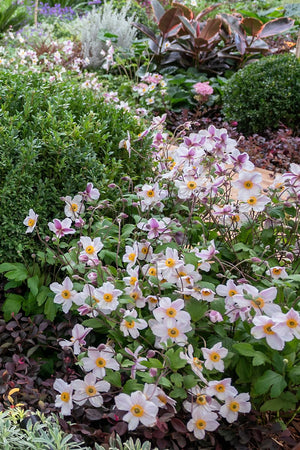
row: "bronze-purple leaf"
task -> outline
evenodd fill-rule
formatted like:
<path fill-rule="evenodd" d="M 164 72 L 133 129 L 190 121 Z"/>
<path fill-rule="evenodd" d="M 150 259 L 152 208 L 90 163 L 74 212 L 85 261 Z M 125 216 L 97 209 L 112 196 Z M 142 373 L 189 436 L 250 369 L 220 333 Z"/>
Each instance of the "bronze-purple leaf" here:
<path fill-rule="evenodd" d="M 184 15 L 188 20 L 192 20 L 194 16 L 193 11 L 184 5 L 176 2 L 173 2 L 172 5 L 174 7 L 181 9 L 182 13 L 181 15 Z"/>
<path fill-rule="evenodd" d="M 220 19 L 208 19 L 207 22 L 201 32 L 199 36 L 200 37 L 208 41 L 208 40 L 212 39 L 215 35 L 219 33 L 221 26 L 222 23 Z"/>
<path fill-rule="evenodd" d="M 158 26 L 160 30 L 163 34 L 166 34 L 174 28 L 179 22 L 180 24 L 179 15 L 181 15 L 181 11 L 177 8 L 172 7 L 164 13 L 164 14 L 160 19 L 158 25 Z"/>
<path fill-rule="evenodd" d="M 282 17 L 282 18 L 275 19 L 264 24 L 261 31 L 259 35 L 259 37 L 267 37 L 275 35 L 286 31 L 290 29 L 294 24 L 294 19 Z"/>
<path fill-rule="evenodd" d="M 156 0 L 151 0 L 151 4 L 155 18 L 156 18 L 157 22 L 159 22 L 159 21 L 165 12 L 165 10 L 163 6 Z"/>
<path fill-rule="evenodd" d="M 136 28 L 142 32 L 149 38 L 158 46 L 158 42 L 157 38 L 153 32 L 152 30 L 151 30 L 146 26 L 140 23 L 133 22 L 132 25 Z"/>
<path fill-rule="evenodd" d="M 179 16 L 179 20 L 180 20 L 185 30 L 191 35 L 195 38 L 196 36 L 196 30 L 192 24 L 183 16 Z"/>
<path fill-rule="evenodd" d="M 262 29 L 263 23 L 259 20 L 255 18 L 250 17 L 246 17 L 242 19 L 241 25 L 246 32 L 248 34 L 251 36 L 257 36 L 260 32 Z"/>
<path fill-rule="evenodd" d="M 212 5 L 208 7 L 203 10 L 196 16 L 196 20 L 198 21 L 203 17 L 208 14 L 221 5 L 221 3 L 217 3 L 217 4 Z"/>

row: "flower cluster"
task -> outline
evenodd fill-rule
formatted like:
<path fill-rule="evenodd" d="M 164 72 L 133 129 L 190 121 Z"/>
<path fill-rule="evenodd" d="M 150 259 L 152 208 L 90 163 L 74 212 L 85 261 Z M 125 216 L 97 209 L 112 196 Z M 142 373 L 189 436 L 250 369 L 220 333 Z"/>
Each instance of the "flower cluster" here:
<path fill-rule="evenodd" d="M 133 430 L 140 426 L 153 427 L 161 425 L 160 419 L 166 411 L 173 417 L 178 407 L 178 398 L 182 399 L 187 416 L 186 427 L 198 439 L 204 439 L 206 431 L 215 431 L 224 418 L 229 424 L 237 420 L 239 413 L 248 413 L 251 407 L 249 393 L 239 393 L 227 373 L 227 368 L 236 368 L 241 378 L 237 354 L 246 339 L 246 355 L 256 356 L 257 367 L 269 361 L 269 352 L 284 350 L 285 346 L 300 339 L 300 318 L 293 292 L 288 291 L 293 304 L 280 302 L 280 294 L 285 282 L 294 283 L 290 267 L 300 248 L 296 235 L 287 252 L 285 231 L 278 223 L 278 204 L 288 205 L 290 214 L 294 205 L 299 206 L 300 168 L 294 164 L 266 193 L 261 186 L 261 177 L 245 153 L 240 153 L 234 140 L 229 138 L 226 130 L 213 127 L 198 133 L 184 134 L 176 148 L 165 145 L 161 128 L 165 118 L 156 117 L 144 134 L 153 133 L 153 177 L 127 195 L 128 215 L 123 211 L 114 222 L 100 215 L 96 227 L 89 227 L 86 216 L 91 210 L 96 218 L 99 210 L 99 193 L 90 182 L 84 192 L 63 198 L 65 218 L 48 223 L 56 242 L 68 234 L 72 238 L 71 249 L 65 256 L 69 271 L 77 279 L 76 287 L 70 277 L 50 285 L 56 303 L 61 304 L 65 313 L 76 309 L 87 321 L 73 329 L 71 339 L 61 341 L 61 346 L 73 351 L 85 376 L 68 385 L 57 379 L 53 387 L 59 392 L 56 403 L 65 415 L 70 414 L 73 403 L 80 406 L 88 401 L 95 407 L 101 407 L 106 400 L 101 394 L 109 391 L 115 402 L 109 405 L 120 419 L 128 424 L 128 429 Z M 253 235 L 250 248 L 246 244 L 251 228 L 266 236 L 279 226 L 281 231 L 274 254 L 267 258 L 269 247 L 259 245 Z M 85 345 L 93 325 L 106 329 L 108 340 L 97 347 Z M 32 210 L 24 222 L 29 233 L 36 226 L 37 216 Z M 253 349 L 258 340 L 265 352 Z M 135 208 L 132 223 L 128 223 L 131 208 Z M 294 222 L 282 214 L 291 228 Z M 128 135 L 127 146 L 133 145 Z M 184 381 L 189 374 L 190 385 Z M 80 235 L 75 242 L 76 231 Z M 124 217 L 128 222 L 122 226 Z M 260 258 L 255 257 L 258 250 Z"/>

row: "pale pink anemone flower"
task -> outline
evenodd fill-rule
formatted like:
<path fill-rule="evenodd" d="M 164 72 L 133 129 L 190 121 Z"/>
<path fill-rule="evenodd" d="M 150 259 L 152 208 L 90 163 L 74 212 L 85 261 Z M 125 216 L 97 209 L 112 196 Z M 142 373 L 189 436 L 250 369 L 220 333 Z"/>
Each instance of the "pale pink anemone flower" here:
<path fill-rule="evenodd" d="M 147 361 L 147 358 L 138 356 L 138 355 L 141 351 L 144 348 L 141 346 L 142 345 L 138 346 L 134 352 L 133 351 L 126 347 L 125 348 L 126 353 L 133 357 L 134 362 L 132 366 L 131 367 L 131 378 L 134 379 L 135 379 L 137 370 L 142 371 L 148 370 L 146 367 L 141 364 L 142 362 Z"/>
<path fill-rule="evenodd" d="M 85 345 L 86 343 L 85 338 L 92 329 L 93 328 L 86 328 L 80 324 L 77 324 L 73 327 L 72 332 L 72 336 L 70 340 L 71 341 L 65 340 L 63 340 L 58 343 L 64 348 L 65 347 L 73 347 L 73 351 L 75 355 L 76 355 L 80 354 L 81 350 L 81 346 Z"/>
<path fill-rule="evenodd" d="M 159 322 L 151 318 L 148 323 L 153 333 L 157 339 L 156 342 L 156 348 L 163 348 L 162 344 L 167 344 L 167 341 L 170 340 L 180 346 L 184 346 L 187 342 L 187 336 L 184 334 L 192 330 L 192 328 L 189 321 L 183 322 L 179 322 L 174 319 L 170 319 L 167 324 L 165 320 Z"/>
<path fill-rule="evenodd" d="M 209 381 L 206 390 L 207 395 L 217 397 L 218 400 L 224 401 L 227 397 L 231 396 L 235 396 L 239 393 L 238 392 L 235 387 L 231 386 L 231 378 L 225 378 L 225 379 L 218 381 Z"/>
<path fill-rule="evenodd" d="M 185 359 L 188 364 L 190 364 L 192 370 L 200 379 L 203 383 L 207 383 L 207 381 L 204 377 L 202 373 L 203 369 L 203 361 L 200 361 L 200 359 L 194 356 L 194 351 L 193 347 L 190 343 L 184 353 L 182 352 L 179 353 L 179 357 L 182 359 Z"/>
<path fill-rule="evenodd" d="M 242 393 L 236 396 L 229 396 L 225 398 L 225 404 L 221 406 L 219 414 L 226 419 L 228 423 L 232 423 L 238 419 L 238 413 L 249 413 L 251 409 L 251 404 L 249 401 L 250 397 L 248 393 Z"/>
<path fill-rule="evenodd" d="M 34 211 L 35 210 L 31 209 L 30 208 L 28 216 L 24 219 L 23 224 L 28 227 L 27 228 L 26 233 L 30 233 L 33 232 L 37 222 L 38 216 Z"/>
<path fill-rule="evenodd" d="M 210 349 L 205 348 L 201 348 L 205 361 L 204 366 L 205 364 L 206 369 L 211 370 L 215 369 L 221 372 L 224 372 L 224 363 L 223 358 L 227 357 L 228 351 L 226 348 L 222 347 L 222 343 L 218 342 Z"/>
<path fill-rule="evenodd" d="M 191 413 L 194 409 L 199 409 L 203 411 L 209 412 L 214 411 L 219 411 L 220 407 L 220 403 L 214 399 L 210 396 L 206 394 L 206 388 L 202 388 L 197 385 L 196 386 L 188 390 L 188 393 L 191 398 L 183 402 L 183 405 L 186 410 Z"/>
<path fill-rule="evenodd" d="M 251 334 L 257 339 L 266 338 L 267 343 L 272 349 L 279 350 L 283 350 L 285 343 L 284 338 L 285 332 L 282 328 L 274 329 L 274 325 L 277 323 L 271 318 L 266 316 L 258 316 L 258 315 L 253 318 L 253 324 L 255 325 L 251 330 Z"/>
<path fill-rule="evenodd" d="M 119 303 L 118 299 L 123 292 L 120 290 L 115 288 L 113 284 L 109 282 L 105 282 L 100 288 L 96 288 L 94 294 L 96 298 L 97 305 L 97 309 L 105 314 L 109 314 L 113 311 L 117 309 Z"/>
<path fill-rule="evenodd" d="M 65 215 L 73 220 L 74 220 L 79 217 L 79 215 L 83 213 L 85 209 L 83 202 L 83 199 L 81 195 L 77 195 L 72 199 L 70 196 L 62 197 L 61 200 L 65 201 L 66 204 L 64 209 Z"/>
<path fill-rule="evenodd" d="M 53 301 L 58 304 L 62 304 L 62 308 L 63 312 L 67 313 L 70 309 L 73 303 L 73 302 L 78 305 L 82 304 L 80 297 L 77 292 L 78 291 L 73 290 L 73 284 L 69 277 L 66 277 L 62 283 L 62 284 L 55 282 L 50 284 L 50 289 L 56 294 Z"/>
<path fill-rule="evenodd" d="M 84 380 L 74 380 L 71 384 L 75 391 L 73 395 L 73 401 L 81 406 L 89 401 L 92 406 L 97 407 L 101 407 L 103 404 L 103 398 L 99 392 L 108 392 L 110 388 L 110 384 L 106 381 L 101 380 L 97 382 L 97 377 L 92 373 L 90 373 L 85 376 Z"/>
<path fill-rule="evenodd" d="M 227 279 L 226 285 L 221 285 L 221 284 L 216 287 L 216 292 L 219 296 L 224 297 L 225 297 L 225 299 L 231 298 L 237 294 L 242 294 L 242 286 L 239 286 L 234 283 L 233 280 L 229 279 L 228 281 Z"/>
<path fill-rule="evenodd" d="M 217 420 L 218 416 L 216 413 L 212 412 L 205 411 L 197 408 L 192 410 L 192 417 L 187 424 L 187 429 L 191 432 L 193 432 L 196 438 L 200 440 L 205 438 L 205 431 L 213 431 L 218 428 L 219 424 Z"/>
<path fill-rule="evenodd" d="M 83 250 L 79 255 L 79 259 L 84 261 L 93 260 L 97 260 L 98 258 L 98 253 L 102 250 L 103 246 L 103 244 L 100 237 L 96 237 L 93 241 L 90 237 L 84 236 L 83 235 L 80 239 L 80 243 L 82 244 Z"/>
<path fill-rule="evenodd" d="M 241 213 L 246 213 L 252 211 L 256 212 L 260 212 L 264 211 L 266 205 L 271 202 L 270 198 L 264 195 L 259 195 L 257 196 L 253 195 L 248 198 L 244 197 L 244 203 L 241 203 L 240 208 L 239 208 Z"/>
<path fill-rule="evenodd" d="M 54 219 L 53 222 L 49 222 L 48 225 L 50 231 L 54 232 L 57 237 L 60 238 L 66 235 L 75 233 L 75 229 L 71 228 L 70 227 L 72 223 L 72 221 L 70 218 L 66 218 L 61 221 L 58 219 Z"/>
<path fill-rule="evenodd" d="M 300 339 L 300 316 L 298 312 L 291 308 L 289 312 L 285 314 L 281 313 L 276 314 L 272 317 L 276 323 L 272 328 L 274 332 L 278 332 L 283 337 L 285 341 L 290 341 L 295 338 Z"/>
<path fill-rule="evenodd" d="M 73 392 L 73 388 L 72 384 L 68 384 L 64 381 L 61 379 L 56 379 L 53 385 L 53 388 L 61 394 L 56 395 L 55 405 L 56 407 L 61 408 L 61 414 L 65 416 L 71 415 L 71 411 L 73 407 L 72 396 Z"/>
<path fill-rule="evenodd" d="M 253 286 L 248 284 L 243 286 L 244 294 L 237 294 L 233 297 L 233 301 L 241 308 L 250 306 L 254 310 L 256 315 L 260 315 L 263 313 L 267 315 L 271 316 L 276 313 L 280 313 L 281 309 L 279 305 L 273 303 L 277 296 L 277 290 L 274 286 L 260 291 Z M 250 300 L 249 297 L 253 297 Z"/>
<path fill-rule="evenodd" d="M 127 286 L 131 286 L 134 287 L 138 281 L 139 273 L 140 268 L 138 266 L 134 268 L 129 268 L 127 269 L 128 277 L 124 277 L 123 280 Z"/>
<path fill-rule="evenodd" d="M 91 347 L 88 348 L 88 357 L 84 357 L 81 361 L 83 365 L 84 370 L 88 372 L 92 371 L 94 375 L 98 378 L 103 379 L 106 373 L 106 369 L 119 370 L 120 366 L 118 362 L 114 358 L 115 353 L 113 349 L 109 346 L 103 345 L 103 344 L 98 347 L 99 348 Z"/>
<path fill-rule="evenodd" d="M 82 194 L 88 201 L 98 200 L 100 196 L 99 190 L 98 189 L 93 187 L 93 183 L 88 183 L 85 190 Z"/>
<path fill-rule="evenodd" d="M 266 274 L 271 276 L 274 279 L 285 279 L 289 276 L 288 275 L 284 267 L 279 266 L 275 266 L 273 267 L 272 267 L 266 271 Z"/>
<path fill-rule="evenodd" d="M 177 402 L 173 399 L 165 394 L 165 393 L 161 388 L 154 384 L 147 384 L 147 382 L 144 386 L 143 394 L 146 396 L 147 400 L 150 400 L 160 408 L 166 408 L 167 404 L 169 404 L 175 411 L 175 406 Z"/>
<path fill-rule="evenodd" d="M 138 243 L 136 242 L 134 242 L 132 246 L 125 245 L 125 253 L 123 256 L 122 261 L 126 263 L 127 263 L 127 270 L 133 267 L 135 264 L 137 260 L 138 254 Z"/>
<path fill-rule="evenodd" d="M 153 314 L 155 318 L 159 322 L 164 321 L 167 327 L 172 327 L 174 323 L 174 318 L 176 321 L 185 322 L 185 323 L 190 322 L 191 318 L 189 313 L 185 311 L 182 311 L 185 305 L 184 300 L 180 299 L 176 300 L 172 302 L 170 298 L 166 297 L 162 297 L 159 302 L 159 307 L 153 310 Z"/>
<path fill-rule="evenodd" d="M 117 409 L 123 411 L 127 411 L 123 418 L 124 422 L 128 422 L 128 430 L 131 431 L 137 428 L 140 422 L 147 427 L 151 427 L 155 425 L 158 411 L 158 406 L 152 402 L 146 399 L 146 397 L 141 391 L 137 391 L 129 395 L 122 393 L 115 397 L 115 402 Z"/>
<path fill-rule="evenodd" d="M 122 332 L 124 336 L 130 336 L 135 339 L 140 335 L 139 330 L 143 330 L 144 329 L 148 326 L 147 322 L 143 319 L 138 319 L 137 316 L 137 311 L 135 310 L 129 310 L 131 311 L 126 310 L 123 316 L 123 319 L 120 325 L 120 329 Z"/>
<path fill-rule="evenodd" d="M 238 200 L 246 201 L 250 197 L 259 195 L 262 188 L 260 184 L 262 180 L 262 175 L 257 172 L 247 172 L 241 171 L 239 174 L 239 179 L 231 183 L 238 191 Z"/>

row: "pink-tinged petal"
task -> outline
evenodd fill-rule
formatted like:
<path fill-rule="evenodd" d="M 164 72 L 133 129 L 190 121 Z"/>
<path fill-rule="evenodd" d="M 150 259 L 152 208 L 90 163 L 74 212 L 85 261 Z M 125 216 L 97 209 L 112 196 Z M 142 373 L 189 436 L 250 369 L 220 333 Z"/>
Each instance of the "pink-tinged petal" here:
<path fill-rule="evenodd" d="M 133 405 L 133 403 L 130 396 L 126 394 L 120 394 L 116 397 L 115 398 L 115 403 L 117 407 L 117 409 L 122 410 L 130 410 L 130 409 Z"/>

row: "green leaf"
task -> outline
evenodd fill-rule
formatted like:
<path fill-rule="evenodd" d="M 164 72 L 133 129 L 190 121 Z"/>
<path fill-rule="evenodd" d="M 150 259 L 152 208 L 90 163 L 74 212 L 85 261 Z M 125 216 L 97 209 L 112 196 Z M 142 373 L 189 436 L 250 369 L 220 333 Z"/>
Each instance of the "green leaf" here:
<path fill-rule="evenodd" d="M 259 395 L 267 393 L 271 389 L 270 394 L 271 398 L 278 397 L 283 391 L 287 385 L 287 384 L 283 376 L 271 370 L 267 370 L 254 384 L 254 392 Z"/>
<path fill-rule="evenodd" d="M 260 410 L 261 412 L 272 411 L 277 411 L 281 410 L 286 411 L 295 410 L 296 408 L 297 401 L 297 397 L 293 394 L 290 392 L 284 392 L 278 398 L 266 401 L 261 407 Z"/>
<path fill-rule="evenodd" d="M 122 231 L 122 235 L 121 235 L 124 239 L 128 237 L 129 237 L 132 232 L 136 227 L 134 224 L 127 224 L 123 226 Z"/>
<path fill-rule="evenodd" d="M 47 319 L 51 321 L 53 321 L 55 317 L 58 310 L 58 305 L 57 305 L 54 303 L 52 298 L 48 298 L 48 299 L 45 304 L 44 311 L 45 314 Z"/>
<path fill-rule="evenodd" d="M 39 279 L 38 275 L 36 275 L 27 279 L 27 284 L 29 288 L 33 295 L 34 296 L 36 297 L 38 293 L 39 289 Z"/>
<path fill-rule="evenodd" d="M 300 384 L 300 365 L 299 365 L 295 367 L 294 367 L 288 372 L 288 376 L 293 383 L 296 384 Z"/>
<path fill-rule="evenodd" d="M 144 385 L 137 382 L 139 381 L 131 379 L 130 378 L 125 384 L 123 388 L 123 392 L 127 394 L 131 394 L 132 392 L 139 391 L 143 391 Z"/>
<path fill-rule="evenodd" d="M 184 352 L 183 351 L 181 348 L 180 348 L 175 351 L 173 350 L 175 349 L 171 348 L 165 354 L 167 361 L 168 362 L 171 369 L 175 371 L 186 366 L 186 360 L 180 358 L 179 354 Z"/>
<path fill-rule="evenodd" d="M 188 376 L 184 376 L 183 380 L 184 386 L 186 389 L 190 389 L 195 386 L 196 386 L 199 380 L 198 378 L 194 377 L 194 375 L 186 375 Z"/>
<path fill-rule="evenodd" d="M 159 384 L 167 388 L 171 387 L 172 385 L 172 384 L 166 377 L 162 377 L 161 379 L 160 377 Z"/>
<path fill-rule="evenodd" d="M 253 366 L 259 366 L 265 364 L 266 362 L 270 363 L 271 362 L 269 358 L 263 353 L 258 351 L 256 351 L 256 353 L 252 361 Z"/>
<path fill-rule="evenodd" d="M 20 281 L 26 280 L 28 276 L 28 272 L 26 268 L 23 264 L 19 264 L 21 265 L 15 265 L 15 268 L 5 274 L 6 278 L 11 280 Z"/>
<path fill-rule="evenodd" d="M 237 343 L 232 345 L 232 347 L 240 354 L 244 356 L 248 356 L 252 357 L 255 356 L 256 351 L 254 349 L 252 345 L 248 343 Z"/>
<path fill-rule="evenodd" d="M 300 274 L 292 274 L 294 275 L 290 275 L 289 274 L 288 279 L 290 279 L 294 281 L 300 282 Z"/>
<path fill-rule="evenodd" d="M 52 298 L 52 293 L 49 288 L 45 286 L 41 286 L 41 287 L 37 295 L 36 299 L 38 306 L 41 306 L 46 300 L 48 296 Z"/>
<path fill-rule="evenodd" d="M 141 364 L 142 365 L 149 368 L 163 368 L 163 364 L 157 359 L 153 358 L 149 358 L 148 361 L 142 361 Z"/>
<path fill-rule="evenodd" d="M 208 307 L 207 303 L 199 301 L 193 298 L 189 299 L 191 300 L 186 301 L 186 311 L 190 314 L 192 321 L 196 322 L 198 321 L 204 316 L 208 309 Z"/>
<path fill-rule="evenodd" d="M 90 327 L 97 330 L 97 331 L 108 328 L 107 327 L 107 325 L 105 325 L 101 319 L 95 318 L 90 318 L 92 319 L 87 319 L 82 322 L 82 326 L 83 325 L 87 327 Z"/>
<path fill-rule="evenodd" d="M 18 264 L 8 263 L 4 263 L 0 264 L 0 273 L 11 271 L 16 269 L 17 265 Z"/>
<path fill-rule="evenodd" d="M 170 379 L 175 386 L 178 387 L 182 387 L 183 380 L 183 376 L 181 374 L 177 373 L 173 373 L 170 377 Z"/>
<path fill-rule="evenodd" d="M 4 315 L 4 320 L 7 321 L 11 319 L 11 317 L 12 313 L 16 314 L 20 311 L 22 303 L 25 299 L 21 296 L 16 294 L 9 294 L 3 304 L 2 308 Z"/>
<path fill-rule="evenodd" d="M 116 387 L 121 388 L 122 386 L 121 377 L 120 372 L 116 372 L 111 370 L 107 370 L 104 379 L 112 385 Z"/>
<path fill-rule="evenodd" d="M 176 398 L 185 399 L 187 396 L 187 394 L 186 390 L 180 387 L 175 387 L 170 393 L 169 395 L 173 398 L 176 399 Z"/>

